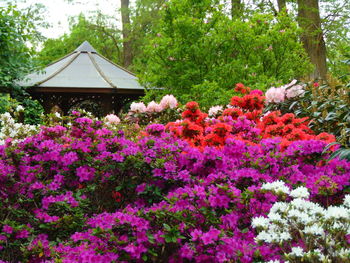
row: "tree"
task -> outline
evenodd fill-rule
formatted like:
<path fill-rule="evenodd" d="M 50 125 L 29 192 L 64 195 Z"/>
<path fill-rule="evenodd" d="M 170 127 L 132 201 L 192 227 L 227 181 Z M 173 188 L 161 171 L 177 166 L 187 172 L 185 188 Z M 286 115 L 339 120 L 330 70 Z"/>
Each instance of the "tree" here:
<path fill-rule="evenodd" d="M 242 82 L 255 87 L 264 89 L 277 82 L 285 82 L 298 76 L 303 76 L 310 67 L 298 38 L 299 31 L 292 18 L 282 13 L 276 18 L 272 15 L 262 15 L 256 14 L 245 21 L 229 18 L 215 1 L 209 0 L 172 0 L 161 11 L 162 17 L 159 22 L 156 36 L 152 38 L 145 49 L 144 64 L 140 66 L 143 72 L 140 70 L 140 79 L 145 86 L 151 88 L 157 87 L 162 89 L 148 91 L 150 99 L 160 96 L 165 93 L 172 93 L 184 102 L 188 99 L 195 99 L 200 102 L 204 102 L 206 97 L 212 99 L 211 103 L 217 103 L 227 91 L 232 91 L 235 83 Z"/>
<path fill-rule="evenodd" d="M 39 25 L 43 25 L 40 17 L 42 6 L 37 5 L 29 7 L 26 11 L 20 10 L 15 6 L 10 4 L 4 7 L 0 7 L 0 86 L 4 92 L 12 92 L 14 88 L 13 84 L 15 81 L 20 79 L 36 66 L 31 59 L 35 51 L 34 48 L 28 47 L 28 43 L 36 47 L 36 43 L 43 38 L 37 29 Z"/>
<path fill-rule="evenodd" d="M 326 80 L 327 69 L 326 54 L 326 46 L 321 25 L 319 6 L 318 0 L 298 0 L 298 21 L 300 26 L 303 30 L 301 36 L 301 40 L 306 51 L 312 63 L 315 67 L 314 72 L 309 76 L 313 79 L 319 79 Z"/>
<path fill-rule="evenodd" d="M 34 5 L 25 10 L 20 10 L 12 4 L 9 4 L 4 7 L 0 7 L 0 85 L 1 89 L 0 98 L 0 110 L 7 110 L 19 103 L 25 107 L 24 122 L 33 124 L 40 122 L 40 115 L 42 111 L 40 104 L 36 101 L 32 100 L 25 90 L 15 83 L 37 67 L 33 60 L 33 56 L 35 52 L 34 46 L 43 39 L 37 28 L 46 25 L 41 21 L 43 7 L 40 5 Z M 29 45 L 33 46 L 30 49 Z"/>
<path fill-rule="evenodd" d="M 286 4 L 286 0 L 277 0 L 279 12 L 283 12 L 281 11 L 286 10 L 287 6 Z"/>
<path fill-rule="evenodd" d="M 232 18 L 236 18 L 241 16 L 243 11 L 243 5 L 242 0 L 231 0 L 231 16 Z"/>
<path fill-rule="evenodd" d="M 131 33 L 130 31 L 132 42 L 132 51 L 134 59 L 133 63 L 131 66 L 132 70 L 143 70 L 142 67 L 137 67 L 137 65 L 144 56 L 143 56 L 145 48 L 149 39 L 155 37 L 157 33 L 157 27 L 159 23 L 161 18 L 161 14 L 160 9 L 166 4 L 167 0 L 137 0 L 136 3 L 135 8 L 132 13 L 131 20 Z"/>
<path fill-rule="evenodd" d="M 89 20 L 82 14 L 77 17 L 71 18 L 70 25 L 70 33 L 56 39 L 49 39 L 43 43 L 43 48 L 39 53 L 37 57 L 41 64 L 46 66 L 48 64 L 60 58 L 73 51 L 82 43 L 86 40 L 99 52 L 104 56 L 117 63 L 121 63 L 122 61 L 121 40 L 120 31 L 114 26 L 109 23 L 109 18 L 99 13 L 97 15 Z"/>
<path fill-rule="evenodd" d="M 123 64 L 125 67 L 129 67 L 132 63 L 133 59 L 132 40 L 130 37 L 130 15 L 129 0 L 120 0 L 121 2 L 121 9 L 122 25 L 123 45 Z"/>

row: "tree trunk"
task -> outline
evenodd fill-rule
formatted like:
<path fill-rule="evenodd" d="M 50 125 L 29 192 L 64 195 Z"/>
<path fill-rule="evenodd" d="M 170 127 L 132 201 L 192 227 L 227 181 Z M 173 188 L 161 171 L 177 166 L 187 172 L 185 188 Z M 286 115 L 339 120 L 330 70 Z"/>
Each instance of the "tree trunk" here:
<path fill-rule="evenodd" d="M 286 0 L 277 0 L 278 4 L 279 12 L 283 11 L 285 9 L 286 11 Z"/>
<path fill-rule="evenodd" d="M 242 15 L 243 8 L 241 0 L 231 0 L 231 13 L 232 19 L 239 17 Z"/>
<path fill-rule="evenodd" d="M 132 42 L 130 38 L 130 17 L 129 0 L 121 0 L 121 7 L 122 25 L 123 45 L 123 65 L 124 67 L 128 67 L 132 62 L 133 58 L 132 46 Z"/>
<path fill-rule="evenodd" d="M 326 48 L 322 30 L 320 17 L 318 0 L 298 0 L 298 21 L 299 25 L 303 30 L 301 37 L 301 40 L 306 51 L 309 57 L 311 62 L 315 67 L 314 72 L 310 75 L 311 79 L 317 79 L 326 80 L 327 69 L 326 60 Z"/>

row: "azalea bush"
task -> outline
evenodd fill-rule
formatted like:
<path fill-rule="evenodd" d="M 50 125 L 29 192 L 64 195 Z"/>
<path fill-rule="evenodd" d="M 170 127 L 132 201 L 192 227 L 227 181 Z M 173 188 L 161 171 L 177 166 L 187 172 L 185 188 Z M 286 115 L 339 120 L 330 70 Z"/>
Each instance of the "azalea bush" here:
<path fill-rule="evenodd" d="M 350 163 L 337 157 L 328 161 L 337 146 L 325 148 L 328 143 L 334 141 L 334 136 L 325 133 L 317 134 L 308 125 L 308 119 L 275 111 L 264 115 L 266 97 L 260 92 L 239 84 L 235 90 L 243 95 L 232 97 L 229 105 L 212 107 L 208 113 L 202 112 L 197 102 L 188 102 L 177 122 L 153 123 L 127 138 L 128 129 L 136 124 L 125 125 L 116 115 L 107 115 L 103 121 L 74 112 L 69 116 L 55 116 L 54 126 L 42 127 L 40 132 L 15 144 L 9 140 L 0 147 L 0 202 L 0 258 L 8 262 L 178 262 L 245 262 L 284 261 L 289 254 L 293 259 L 293 248 L 298 246 L 308 253 L 306 245 L 288 226 L 272 227 L 277 232 L 292 241 L 286 251 L 281 245 L 263 239 L 258 219 L 267 221 L 275 204 L 292 202 L 290 195 L 308 198 L 307 202 L 314 203 L 326 211 L 341 205 L 346 194 L 350 189 Z M 150 115 L 145 104 L 140 103 L 132 106 L 131 116 L 146 120 L 161 115 Z M 350 246 L 349 239 L 342 234 L 338 236 L 345 250 Z M 177 104 L 168 103 L 164 110 L 176 110 Z M 266 226 L 273 225 L 276 221 L 269 221 Z M 169 96 L 168 102 L 176 100 Z"/>
<path fill-rule="evenodd" d="M 293 200 L 286 202 L 276 202 L 272 207 L 267 217 L 260 216 L 252 219 L 252 226 L 259 229 L 259 233 L 255 240 L 259 242 L 270 244 L 271 247 L 280 247 L 283 252 L 283 259 L 289 262 L 347 262 L 350 257 L 350 248 L 349 244 L 350 234 L 350 195 L 345 196 L 344 203 L 340 206 L 330 206 L 326 209 L 317 203 L 312 202 L 308 200 L 309 196 L 308 188 L 303 187 L 299 187 L 291 191 L 283 182 L 279 181 L 271 184 L 263 184 L 262 189 L 275 192 L 286 197 L 290 196 Z"/>
<path fill-rule="evenodd" d="M 7 113 L 0 114 L 0 144 L 5 144 L 5 141 L 8 140 L 12 141 L 14 143 L 17 141 L 22 140 L 29 136 L 36 134 L 39 130 L 39 126 L 19 123 L 20 122 L 16 122 L 15 118 L 12 117 L 10 113 L 6 112 Z M 18 105 L 16 115 L 20 115 L 23 110 L 23 107 L 19 106 Z"/>

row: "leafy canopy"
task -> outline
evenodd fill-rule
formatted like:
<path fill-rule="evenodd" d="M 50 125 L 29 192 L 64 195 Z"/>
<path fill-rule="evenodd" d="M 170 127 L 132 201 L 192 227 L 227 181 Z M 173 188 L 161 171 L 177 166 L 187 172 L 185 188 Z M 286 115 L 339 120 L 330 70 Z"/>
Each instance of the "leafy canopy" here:
<path fill-rule="evenodd" d="M 196 100 L 202 105 L 208 107 L 210 97 L 210 105 L 221 102 L 221 98 L 227 96 L 227 92 L 231 92 L 235 83 L 242 82 L 248 85 L 263 89 L 276 82 L 286 82 L 291 79 L 303 75 L 311 68 L 301 45 L 298 41 L 299 30 L 296 23 L 287 14 L 281 14 L 276 17 L 269 14 L 254 14 L 246 20 L 231 20 L 225 13 L 217 2 L 212 0 L 174 0 L 164 5 L 161 11 L 161 16 L 155 37 L 151 39 L 145 48 L 145 60 L 138 66 L 144 70 L 140 70 L 140 81 L 149 88 L 154 87 L 163 88 L 163 90 L 149 91 L 147 95 L 148 99 L 155 99 L 166 93 L 171 93 L 177 97 L 183 102 L 191 98 Z"/>
<path fill-rule="evenodd" d="M 19 10 L 15 5 L 7 4 L 6 6 L 0 7 L 0 84 L 1 90 L 8 92 L 13 90 L 13 81 L 20 79 L 31 70 L 35 66 L 32 60 L 32 56 L 35 50 L 29 46 L 34 47 L 36 43 L 42 39 L 41 34 L 37 31 L 38 26 L 44 25 L 40 17 L 42 6 L 38 5 L 32 6 L 25 11 Z"/>
<path fill-rule="evenodd" d="M 111 25 L 108 24 L 108 18 L 102 14 L 98 13 L 91 21 L 81 14 L 77 17 L 70 18 L 70 33 L 62 36 L 56 39 L 49 39 L 43 43 L 43 48 L 39 53 L 37 57 L 42 65 L 46 65 L 64 56 L 73 51 L 81 44 L 85 41 L 88 41 L 96 50 L 109 59 L 117 63 L 121 61 L 121 48 L 120 31 Z"/>

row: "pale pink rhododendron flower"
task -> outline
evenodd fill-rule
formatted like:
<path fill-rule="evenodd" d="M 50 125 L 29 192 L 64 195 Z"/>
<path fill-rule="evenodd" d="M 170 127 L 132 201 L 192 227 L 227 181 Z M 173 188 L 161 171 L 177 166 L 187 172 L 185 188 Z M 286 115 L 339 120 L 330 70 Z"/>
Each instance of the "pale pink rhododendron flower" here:
<path fill-rule="evenodd" d="M 162 109 L 162 107 L 154 101 L 151 101 L 147 106 L 146 111 L 151 113 L 154 112 L 160 112 Z"/>
<path fill-rule="evenodd" d="M 288 99 L 296 97 L 303 95 L 305 91 L 304 90 L 302 85 L 296 85 L 292 87 L 288 89 L 287 88 L 286 95 L 286 96 Z"/>
<path fill-rule="evenodd" d="M 223 109 L 223 107 L 221 106 L 214 106 L 210 108 L 208 112 L 208 115 L 211 116 L 215 117 L 216 116 L 221 113 L 222 113 Z"/>
<path fill-rule="evenodd" d="M 265 95 L 266 99 L 266 103 L 280 103 L 284 101 L 285 99 L 285 87 L 275 88 L 276 87 L 272 87 L 266 91 Z"/>
<path fill-rule="evenodd" d="M 160 103 L 161 108 L 164 109 L 168 108 L 173 109 L 177 107 L 178 103 L 176 98 L 172 95 L 165 95 L 162 99 Z"/>
<path fill-rule="evenodd" d="M 138 102 L 140 103 L 133 102 L 130 107 L 130 110 L 133 112 L 137 112 L 142 113 L 146 111 L 146 107 L 144 103 L 142 102 Z"/>
<path fill-rule="evenodd" d="M 294 80 L 288 84 L 282 86 L 277 88 L 273 87 L 267 90 L 265 95 L 266 97 L 266 103 L 279 103 L 284 102 L 284 101 L 287 97 L 288 99 L 303 95 L 304 91 L 303 86 L 301 85 L 295 85 L 297 82 L 297 80 Z"/>
<path fill-rule="evenodd" d="M 120 121 L 119 117 L 113 114 L 108 114 L 110 115 L 105 116 L 104 120 L 109 123 L 112 124 L 119 124 L 120 122 Z"/>

